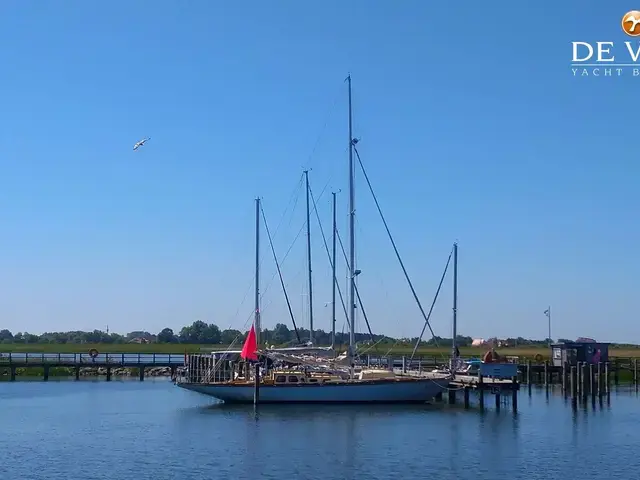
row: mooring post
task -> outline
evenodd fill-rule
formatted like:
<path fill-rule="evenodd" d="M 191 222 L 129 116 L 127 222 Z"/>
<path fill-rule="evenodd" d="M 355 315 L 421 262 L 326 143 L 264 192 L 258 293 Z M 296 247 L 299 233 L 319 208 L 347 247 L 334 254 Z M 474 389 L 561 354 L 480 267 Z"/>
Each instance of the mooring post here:
<path fill-rule="evenodd" d="M 484 411 L 484 385 L 483 378 L 482 374 L 479 374 L 478 379 L 479 400 L 479 404 L 481 412 L 482 411 Z"/>
<path fill-rule="evenodd" d="M 609 394 L 610 390 L 610 364 L 609 362 L 605 362 L 605 393 Z"/>
<path fill-rule="evenodd" d="M 43 367 L 44 372 L 44 376 L 43 380 L 46 381 L 48 381 L 49 377 L 49 365 L 46 365 L 46 363 Z"/>
<path fill-rule="evenodd" d="M 602 379 L 603 367 L 602 362 L 598 362 L 597 369 L 597 392 L 598 396 L 602 396 L 603 392 L 603 377 Z"/>
<path fill-rule="evenodd" d="M 406 358 L 406 356 L 402 356 L 402 372 L 404 375 L 407 371 Z"/>
<path fill-rule="evenodd" d="M 10 381 L 16 381 L 16 369 L 17 367 L 12 365 L 10 368 Z"/>
<path fill-rule="evenodd" d="M 638 364 L 637 359 L 634 359 L 633 362 L 633 382 L 636 387 L 636 391 L 637 390 L 638 384 Z"/>
<path fill-rule="evenodd" d="M 514 413 L 517 413 L 517 403 L 518 387 L 518 383 L 517 376 L 512 377 L 512 408 Z"/>
<path fill-rule="evenodd" d="M 450 405 L 454 405 L 456 401 L 456 390 L 452 388 L 451 387 L 448 391 L 448 404 Z"/>
<path fill-rule="evenodd" d="M 567 373 L 568 375 L 567 368 L 567 362 L 563 362 L 562 367 L 562 389 L 565 394 L 566 394 L 568 390 Z"/>
<path fill-rule="evenodd" d="M 500 409 L 501 397 L 500 393 L 495 393 L 495 405 L 496 411 L 499 411 Z"/>
<path fill-rule="evenodd" d="M 620 363 L 617 358 L 614 361 L 614 383 L 616 387 L 619 386 L 619 377 Z"/>
<path fill-rule="evenodd" d="M 254 383 L 254 405 L 258 405 L 259 403 L 260 377 L 260 364 L 256 362 L 255 366 Z"/>
<path fill-rule="evenodd" d="M 577 375 L 577 367 L 575 366 L 571 366 L 570 369 L 570 381 L 571 397 L 574 401 L 577 397 L 578 388 Z"/>
<path fill-rule="evenodd" d="M 144 365 L 140 365 L 139 368 L 139 379 L 140 381 L 144 381 L 145 373 L 145 367 Z"/>
<path fill-rule="evenodd" d="M 75 369 L 75 380 L 79 380 L 80 378 L 80 366 L 76 366 Z"/>
<path fill-rule="evenodd" d="M 595 396 L 594 379 L 594 366 L 591 362 L 589 365 L 589 392 L 593 398 Z"/>
<path fill-rule="evenodd" d="M 111 381 L 111 376 L 112 374 L 111 367 L 107 366 L 106 369 L 106 381 Z"/>
<path fill-rule="evenodd" d="M 532 376 L 531 367 L 531 360 L 527 360 L 527 367 L 526 380 L 528 385 L 531 385 L 531 374 Z"/>
<path fill-rule="evenodd" d="M 548 374 L 548 362 L 546 359 L 544 362 L 544 385 L 547 386 L 548 384 L 548 379 L 549 375 Z"/>
<path fill-rule="evenodd" d="M 463 394 L 464 392 L 464 407 L 465 409 L 469 409 L 470 403 L 469 396 L 470 388 L 466 386 L 464 388 Z"/>

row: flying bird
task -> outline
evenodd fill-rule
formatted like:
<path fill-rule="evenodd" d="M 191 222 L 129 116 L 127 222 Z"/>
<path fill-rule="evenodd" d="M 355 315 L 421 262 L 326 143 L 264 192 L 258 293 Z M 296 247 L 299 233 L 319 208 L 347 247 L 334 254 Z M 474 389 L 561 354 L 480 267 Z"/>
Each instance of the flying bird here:
<path fill-rule="evenodd" d="M 145 144 L 149 139 L 150 141 L 150 137 L 148 137 L 141 140 L 134 144 L 133 149 L 134 151 Z"/>
<path fill-rule="evenodd" d="M 636 27 L 640 22 L 640 19 L 636 18 L 632 13 L 625 18 L 624 22 L 627 23 L 631 23 L 633 24 L 631 28 L 629 30 L 630 32 L 634 32 Z"/>

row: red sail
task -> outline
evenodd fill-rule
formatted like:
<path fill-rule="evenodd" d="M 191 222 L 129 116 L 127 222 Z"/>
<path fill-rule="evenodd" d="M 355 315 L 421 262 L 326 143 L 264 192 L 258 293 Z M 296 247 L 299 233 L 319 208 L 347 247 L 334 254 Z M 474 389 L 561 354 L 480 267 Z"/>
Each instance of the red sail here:
<path fill-rule="evenodd" d="M 241 352 L 241 357 L 246 360 L 258 361 L 257 352 L 257 346 L 256 335 L 255 330 L 253 325 L 252 325 L 244 344 L 243 348 Z"/>

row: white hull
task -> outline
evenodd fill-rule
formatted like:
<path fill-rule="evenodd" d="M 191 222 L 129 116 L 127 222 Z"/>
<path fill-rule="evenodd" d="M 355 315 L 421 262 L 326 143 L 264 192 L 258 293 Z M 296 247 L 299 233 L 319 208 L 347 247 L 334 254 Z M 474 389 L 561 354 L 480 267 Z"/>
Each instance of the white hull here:
<path fill-rule="evenodd" d="M 423 403 L 431 399 L 446 389 L 448 385 L 448 377 L 440 378 L 424 378 L 407 381 L 367 381 L 339 384 L 311 385 L 261 385 L 259 393 L 259 403 Z M 254 385 L 248 385 L 177 383 L 182 388 L 214 397 L 227 403 L 254 403 Z"/>

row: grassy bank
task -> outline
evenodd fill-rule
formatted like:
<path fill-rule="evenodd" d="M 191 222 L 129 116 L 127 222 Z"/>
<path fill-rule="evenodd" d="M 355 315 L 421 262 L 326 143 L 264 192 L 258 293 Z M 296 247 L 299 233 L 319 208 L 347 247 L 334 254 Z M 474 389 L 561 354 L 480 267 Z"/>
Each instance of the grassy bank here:
<path fill-rule="evenodd" d="M 215 345 L 181 344 L 0 344 L 1 353 L 19 352 L 48 353 L 87 353 L 90 349 L 94 348 L 103 353 L 170 353 L 174 354 L 195 353 L 208 350 L 225 350 L 227 346 Z M 528 357 L 532 358 L 539 354 L 544 358 L 550 358 L 549 348 L 544 347 L 513 347 L 497 349 L 501 354 L 511 356 Z M 413 347 L 406 345 L 399 345 L 392 347 L 383 345 L 379 345 L 377 349 L 371 349 L 366 352 L 374 355 L 378 353 L 383 355 L 387 354 L 399 356 L 411 354 Z M 616 348 L 610 347 L 610 357 L 640 358 L 640 347 L 634 348 Z M 448 355 L 450 350 L 446 348 L 425 347 L 418 349 L 417 356 Z M 487 348 L 462 347 L 459 352 L 464 356 L 481 356 Z M 241 348 L 241 344 L 233 348 Z"/>

